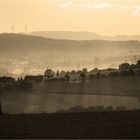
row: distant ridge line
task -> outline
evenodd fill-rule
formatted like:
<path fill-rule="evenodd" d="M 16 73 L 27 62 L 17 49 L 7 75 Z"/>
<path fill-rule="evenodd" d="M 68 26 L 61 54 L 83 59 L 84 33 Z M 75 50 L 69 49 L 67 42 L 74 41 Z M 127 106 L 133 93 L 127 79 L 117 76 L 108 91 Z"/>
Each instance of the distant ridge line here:
<path fill-rule="evenodd" d="M 134 35 L 113 35 L 115 36 L 101 35 L 96 33 L 84 31 L 76 31 L 78 32 L 70 31 L 33 31 L 35 32 L 31 32 L 26 35 L 28 35 L 41 36 L 46 38 L 59 39 L 77 40 L 104 40 L 117 41 L 121 41 L 136 40 L 140 40 L 140 34 Z"/>

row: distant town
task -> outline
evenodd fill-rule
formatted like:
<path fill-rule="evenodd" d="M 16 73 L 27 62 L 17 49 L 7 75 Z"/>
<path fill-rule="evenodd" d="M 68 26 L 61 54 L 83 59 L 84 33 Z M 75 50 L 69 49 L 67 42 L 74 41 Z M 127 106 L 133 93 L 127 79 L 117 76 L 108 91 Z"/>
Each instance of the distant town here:
<path fill-rule="evenodd" d="M 0 79 L 0 86 L 1 90 L 32 90 L 33 82 L 42 83 L 42 82 L 53 81 L 62 81 L 75 82 L 80 81 L 82 82 L 91 81 L 95 79 L 103 78 L 108 77 L 113 77 L 126 76 L 139 75 L 140 73 L 140 59 L 136 64 L 132 64 L 126 63 L 120 64 L 118 69 L 114 69 L 110 68 L 106 69 L 102 69 L 94 68 L 93 70 L 89 71 L 88 72 L 87 68 L 83 68 L 83 70 L 75 71 L 76 70 L 68 71 L 61 71 L 57 70 L 56 72 L 51 69 L 47 68 L 43 75 L 34 75 L 36 76 L 31 75 L 27 75 L 24 77 L 19 77 L 18 79 L 12 78 L 14 77 L 1 76 Z"/>

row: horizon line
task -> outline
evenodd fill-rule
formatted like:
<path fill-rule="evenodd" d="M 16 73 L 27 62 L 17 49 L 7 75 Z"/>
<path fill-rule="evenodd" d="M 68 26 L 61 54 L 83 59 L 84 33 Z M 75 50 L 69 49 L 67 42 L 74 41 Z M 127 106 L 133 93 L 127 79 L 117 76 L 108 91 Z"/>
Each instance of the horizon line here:
<path fill-rule="evenodd" d="M 20 33 L 24 34 L 22 33 L 27 34 L 28 34 L 36 32 L 68 32 L 79 33 L 83 32 L 84 33 L 88 33 L 95 34 L 101 36 L 113 37 L 118 36 L 135 36 L 140 35 L 140 33 L 138 34 L 110 34 L 112 35 L 103 34 L 95 32 L 86 31 L 82 30 L 81 31 L 67 30 L 32 30 L 34 31 L 24 32 L 25 31 L 18 32 L 14 31 L 16 32 L 10 32 L 12 31 L 6 32 L 8 31 L 4 32 L 0 32 L 0 34 L 7 33 L 11 33 L 15 34 L 13 33 L 18 34 L 22 34 Z"/>

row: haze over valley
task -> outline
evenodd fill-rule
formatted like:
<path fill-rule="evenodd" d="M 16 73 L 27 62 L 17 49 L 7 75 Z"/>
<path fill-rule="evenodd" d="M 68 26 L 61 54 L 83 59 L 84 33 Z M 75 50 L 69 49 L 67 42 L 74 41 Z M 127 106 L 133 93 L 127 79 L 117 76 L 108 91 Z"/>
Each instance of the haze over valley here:
<path fill-rule="evenodd" d="M 0 71 L 1 75 L 10 75 L 15 77 L 19 76 L 23 76 L 27 74 L 34 74 L 32 75 L 39 74 L 43 74 L 46 68 L 51 68 L 55 70 L 79 70 L 85 67 L 89 70 L 91 70 L 97 67 L 102 69 L 105 68 L 118 68 L 118 65 L 124 62 L 132 63 L 136 63 L 136 61 L 140 59 L 140 42 L 135 40 L 127 41 L 120 41 L 98 40 L 76 40 L 56 39 L 52 39 L 39 36 L 25 35 L 21 34 L 9 33 L 5 33 L 0 35 Z"/>
<path fill-rule="evenodd" d="M 74 31 L 76 32 L 72 31 L 35 31 L 27 33 L 27 35 L 41 36 L 43 37 L 55 39 L 62 39 L 77 40 L 103 40 L 118 41 L 123 41 L 136 40 L 140 40 L 140 36 L 139 34 L 135 35 L 109 35 L 111 36 L 107 35 L 101 35 L 97 33 L 85 31 Z"/>

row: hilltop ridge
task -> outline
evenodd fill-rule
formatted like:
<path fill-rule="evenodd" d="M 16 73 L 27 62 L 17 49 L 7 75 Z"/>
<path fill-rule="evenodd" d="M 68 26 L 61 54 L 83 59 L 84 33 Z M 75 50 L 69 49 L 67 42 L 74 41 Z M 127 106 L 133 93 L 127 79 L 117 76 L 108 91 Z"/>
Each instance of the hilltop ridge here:
<path fill-rule="evenodd" d="M 76 31 L 78 32 L 70 31 L 34 31 L 27 34 L 31 35 L 40 36 L 48 38 L 59 39 L 63 39 L 78 40 L 104 40 L 119 41 L 137 40 L 140 40 L 140 36 L 139 34 L 135 35 L 111 35 L 113 36 L 105 35 L 101 35 L 93 32 L 83 31 Z"/>

